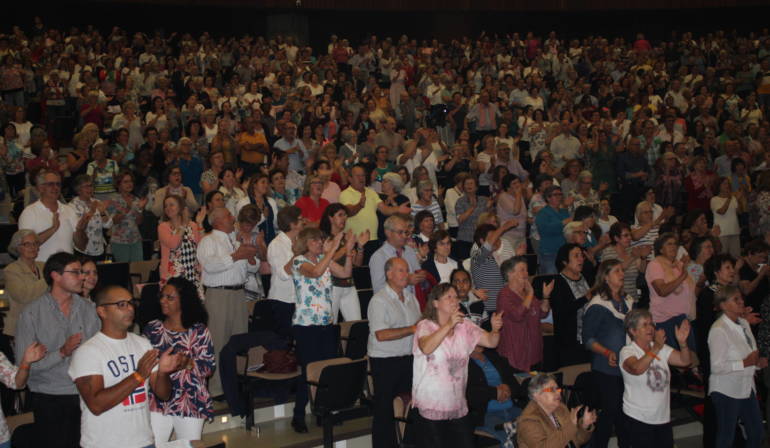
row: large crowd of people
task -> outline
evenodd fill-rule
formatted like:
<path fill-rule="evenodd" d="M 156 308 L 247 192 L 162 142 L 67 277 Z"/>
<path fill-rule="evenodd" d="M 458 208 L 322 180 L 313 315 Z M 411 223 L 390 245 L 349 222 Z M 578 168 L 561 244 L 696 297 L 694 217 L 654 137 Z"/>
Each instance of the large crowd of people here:
<path fill-rule="evenodd" d="M 396 447 L 393 398 L 410 394 L 417 446 L 472 446 L 474 427 L 498 439 L 502 446 L 605 446 L 615 436 L 619 447 L 673 447 L 670 394 L 673 386 L 704 392 L 704 446 L 730 447 L 736 437 L 757 448 L 764 434 L 757 382 L 769 384 L 770 316 L 770 32 L 675 33 L 661 41 L 607 37 L 565 38 L 557 33 L 463 36 L 447 41 L 370 36 L 358 42 L 333 35 L 327 45 L 302 46 L 292 37 L 215 37 L 208 34 L 53 29 L 37 17 L 30 28 L 16 27 L 0 37 L 0 169 L 0 194 L 11 206 L 5 219 L 18 224 L 8 249 L 17 259 L 5 268 L 5 291 L 10 300 L 3 333 L 13 339 L 15 365 L 0 355 L 1 382 L 12 388 L 28 387 L 36 427 L 34 447 L 144 447 L 176 438 L 200 440 L 203 423 L 213 415 L 212 400 L 229 390 L 220 355 L 232 337 L 249 332 L 249 301 L 264 301 L 259 319 L 294 350 L 302 373 L 297 383 L 292 429 L 306 433 L 307 364 L 339 356 L 338 320 L 369 320 L 368 352 L 373 388 L 373 446 Z M 97 263 L 140 261 L 159 258 L 159 304 L 138 334 L 133 332 L 136 302 L 132 291 L 97 282 Z M 589 405 L 568 408 L 558 377 L 540 372 L 590 362 Z M 362 303 L 353 271 L 367 267 L 374 296 Z M 552 328 L 557 347 L 546 348 L 542 329 Z M 0 448 L 10 447 L 10 433 L 0 424 Z"/>

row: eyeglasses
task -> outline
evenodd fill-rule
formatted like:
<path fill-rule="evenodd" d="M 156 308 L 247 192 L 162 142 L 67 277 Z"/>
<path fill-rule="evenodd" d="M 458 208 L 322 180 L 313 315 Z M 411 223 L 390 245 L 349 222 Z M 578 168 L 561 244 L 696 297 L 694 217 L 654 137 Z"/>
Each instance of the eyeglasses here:
<path fill-rule="evenodd" d="M 549 392 L 561 393 L 563 389 L 562 388 L 554 387 L 550 387 L 542 389 L 542 392 Z"/>
<path fill-rule="evenodd" d="M 163 299 L 174 300 L 179 299 L 180 296 L 176 295 L 165 294 L 161 294 L 160 297 L 161 301 Z"/>
<path fill-rule="evenodd" d="M 19 244 L 20 246 L 25 247 L 32 248 L 41 246 L 39 245 L 41 244 L 37 241 L 32 241 L 34 242 L 24 242 Z"/>
<path fill-rule="evenodd" d="M 63 273 L 70 273 L 74 275 L 79 276 L 84 275 L 84 272 L 81 270 L 64 270 Z"/>
<path fill-rule="evenodd" d="M 106 303 L 98 305 L 103 307 L 115 305 L 116 306 L 120 309 L 125 309 L 130 306 L 135 308 L 138 304 L 138 300 L 130 299 L 132 300 L 126 300 L 115 302 L 110 303 Z"/>
<path fill-rule="evenodd" d="M 407 230 L 389 230 L 392 232 L 398 235 L 405 236 L 407 236 L 411 233 Z"/>

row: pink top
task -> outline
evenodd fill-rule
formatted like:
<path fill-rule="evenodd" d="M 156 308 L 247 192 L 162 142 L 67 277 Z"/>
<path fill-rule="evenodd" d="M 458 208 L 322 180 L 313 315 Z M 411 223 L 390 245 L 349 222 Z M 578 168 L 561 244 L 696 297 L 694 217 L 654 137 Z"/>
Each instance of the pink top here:
<path fill-rule="evenodd" d="M 668 282 L 678 277 L 682 272 L 676 268 L 665 268 L 657 257 L 649 263 L 646 270 L 645 277 L 650 293 L 650 310 L 654 323 L 660 323 L 683 314 L 688 314 L 695 299 L 694 286 L 689 276 L 685 281 L 680 284 L 674 291 L 667 296 L 663 297 L 659 296 L 652 285 L 653 281 L 660 279 Z"/>
<path fill-rule="evenodd" d="M 497 307 L 497 313 L 504 311 L 503 318 L 503 325 L 497 350 L 500 355 L 506 358 L 511 366 L 522 371 L 529 371 L 532 366 L 542 361 L 543 357 L 543 339 L 540 327 L 540 320 L 546 317 L 548 313 L 542 311 L 540 299 L 533 298 L 528 309 L 524 307 L 522 298 L 507 285 L 498 292 Z"/>
<path fill-rule="evenodd" d="M 159 266 L 160 280 L 167 280 L 168 276 L 168 268 L 170 251 L 177 248 L 181 244 L 183 233 L 180 229 L 174 234 L 168 221 L 163 221 L 158 226 L 158 236 L 161 254 L 161 260 Z M 201 237 L 200 229 L 195 221 L 190 221 L 189 224 L 192 228 L 193 238 L 196 244 L 200 241 Z"/>
<path fill-rule="evenodd" d="M 330 204 L 339 202 L 339 198 L 341 191 L 340 187 L 336 182 L 330 181 L 326 185 L 322 193 L 321 197 L 327 200 Z"/>
<path fill-rule="evenodd" d="M 430 320 L 422 319 L 417 324 L 413 342 L 413 352 L 414 356 L 412 398 L 414 407 L 418 409 L 422 417 L 431 420 L 447 420 L 460 418 L 466 415 L 468 411 L 465 395 L 469 357 L 480 339 L 483 331 L 469 320 L 464 320 L 455 327 L 452 335 L 447 336 L 433 353 L 425 355 L 419 347 L 419 339 L 438 330 L 440 325 Z"/>

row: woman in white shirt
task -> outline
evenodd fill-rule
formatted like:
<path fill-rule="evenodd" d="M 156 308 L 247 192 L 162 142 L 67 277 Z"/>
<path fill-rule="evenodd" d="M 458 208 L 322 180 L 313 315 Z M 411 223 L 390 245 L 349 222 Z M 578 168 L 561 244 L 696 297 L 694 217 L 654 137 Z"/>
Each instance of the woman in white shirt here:
<path fill-rule="evenodd" d="M 749 324 L 742 316 L 745 311 L 743 298 L 738 287 L 728 284 L 716 291 L 713 305 L 723 313 L 711 327 L 708 337 L 711 371 L 709 382 L 710 396 L 714 406 L 717 424 L 715 448 L 731 448 L 738 419 L 742 421 L 746 436 L 746 447 L 759 447 L 762 439 L 762 418 L 756 395 L 754 376 L 756 370 L 765 368 L 768 364 L 768 359 L 759 356 L 757 345 Z"/>
<path fill-rule="evenodd" d="M 735 258 L 740 258 L 741 254 L 740 239 L 740 230 L 737 213 L 739 204 L 738 193 L 733 194 L 730 179 L 726 177 L 720 177 L 717 181 L 717 186 L 718 194 L 710 199 L 710 205 L 714 218 L 714 226 L 719 225 L 720 233 L 719 237 L 723 252 L 728 253 Z"/>
<path fill-rule="evenodd" d="M 664 329 L 656 330 L 650 312 L 644 309 L 634 309 L 627 314 L 624 320 L 625 330 L 632 342 L 620 350 L 619 362 L 624 383 L 623 410 L 626 420 L 627 439 L 633 441 L 632 446 L 664 448 L 673 447 L 673 434 L 670 422 L 670 376 L 669 364 L 678 367 L 687 367 L 692 360 L 687 344 L 687 338 L 690 332 L 690 324 L 686 319 L 674 330 L 681 349 L 677 351 L 665 344 L 666 336 Z"/>

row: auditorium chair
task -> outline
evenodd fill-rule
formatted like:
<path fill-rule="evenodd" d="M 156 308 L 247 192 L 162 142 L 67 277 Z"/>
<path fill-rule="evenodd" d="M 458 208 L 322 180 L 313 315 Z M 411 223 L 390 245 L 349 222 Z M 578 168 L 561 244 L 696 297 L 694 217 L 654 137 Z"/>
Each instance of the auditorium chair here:
<path fill-rule="evenodd" d="M 370 408 L 361 404 L 361 400 L 367 373 L 367 359 L 352 360 L 344 357 L 313 362 L 307 365 L 307 382 L 309 386 L 309 392 L 310 403 L 313 414 L 317 416 L 323 428 L 323 448 L 332 448 L 334 443 L 333 428 L 336 423 L 371 415 Z"/>
<path fill-rule="evenodd" d="M 341 354 L 346 357 L 352 359 L 357 359 L 364 358 L 367 354 L 367 350 L 369 331 L 368 320 L 359 320 L 357 321 L 348 321 L 340 323 L 340 336 Z"/>
<path fill-rule="evenodd" d="M 260 371 L 253 368 L 263 365 L 263 358 L 267 350 L 264 346 L 257 346 L 249 349 L 246 356 L 238 356 L 236 361 L 239 374 L 239 380 L 244 387 L 246 392 L 247 400 L 246 428 L 249 429 L 254 425 L 254 400 L 257 396 L 256 392 L 260 386 L 265 385 L 272 387 L 283 387 L 288 391 L 301 373 L 300 367 L 298 365 L 295 371 L 287 373 L 273 373 Z"/>

